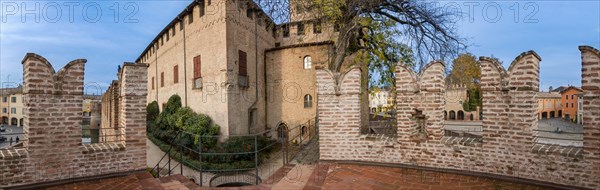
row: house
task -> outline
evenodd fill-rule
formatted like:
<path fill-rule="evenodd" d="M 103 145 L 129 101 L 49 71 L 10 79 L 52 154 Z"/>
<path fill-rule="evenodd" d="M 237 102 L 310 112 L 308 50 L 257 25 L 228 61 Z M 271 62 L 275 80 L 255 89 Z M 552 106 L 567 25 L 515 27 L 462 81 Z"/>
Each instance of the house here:
<path fill-rule="evenodd" d="M 578 94 L 582 93 L 584 91 L 583 90 L 577 87 L 571 86 L 568 87 L 563 89 L 560 93 L 562 97 L 561 99 L 562 107 L 562 114 L 563 114 L 562 118 L 575 122 L 577 121 L 578 111 Z"/>

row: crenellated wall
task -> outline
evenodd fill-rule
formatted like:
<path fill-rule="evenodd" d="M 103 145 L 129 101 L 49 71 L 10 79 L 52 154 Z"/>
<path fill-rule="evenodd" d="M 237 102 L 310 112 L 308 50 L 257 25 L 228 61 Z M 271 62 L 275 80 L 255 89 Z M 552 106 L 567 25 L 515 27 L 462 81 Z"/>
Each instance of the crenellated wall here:
<path fill-rule="evenodd" d="M 537 116 L 537 97 L 539 90 L 539 72 L 541 57 L 532 51 L 525 52 L 515 58 L 507 70 L 495 59 L 481 56 L 482 77 L 481 81 L 483 97 L 483 136 L 479 139 L 448 137 L 443 136 L 444 82 L 444 63 L 432 62 L 418 74 L 403 66 L 396 66 L 398 136 L 394 138 L 360 133 L 359 100 L 359 92 L 360 71 L 355 68 L 340 78 L 340 94 L 335 94 L 333 90 L 336 85 L 334 74 L 325 70 L 317 70 L 320 160 L 374 162 L 435 168 L 471 175 L 484 175 L 562 188 L 569 187 L 600 188 L 600 51 L 588 46 L 582 46 L 582 82 L 585 93 L 584 102 L 584 148 L 537 145 L 534 139 L 538 123 Z"/>
<path fill-rule="evenodd" d="M 86 145 L 82 145 L 81 110 L 83 97 L 84 77 L 84 67 L 87 60 L 81 59 L 75 60 L 69 63 L 56 73 L 51 64 L 43 57 L 29 52 L 23 60 L 25 112 L 24 124 L 24 141 L 23 148 L 16 149 L 0 150 L 0 188 L 40 183 L 132 171 L 146 169 L 146 155 L 145 148 L 146 136 L 145 132 L 146 102 L 146 65 L 125 65 L 120 75 L 120 106 L 119 125 L 124 131 L 125 141 L 110 143 L 101 143 Z"/>

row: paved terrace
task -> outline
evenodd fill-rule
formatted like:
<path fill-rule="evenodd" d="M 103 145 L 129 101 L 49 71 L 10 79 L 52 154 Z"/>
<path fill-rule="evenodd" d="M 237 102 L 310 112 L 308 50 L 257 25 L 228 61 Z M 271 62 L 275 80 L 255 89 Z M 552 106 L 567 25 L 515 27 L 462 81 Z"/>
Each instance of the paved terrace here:
<path fill-rule="evenodd" d="M 345 189 L 369 189 L 386 190 L 415 189 L 530 189 L 552 189 L 552 188 L 476 176 L 461 175 L 436 171 L 429 171 L 405 168 L 352 164 L 324 163 L 306 165 L 288 165 L 280 170 L 263 183 L 257 186 L 235 187 L 216 188 L 200 187 L 180 175 L 157 179 L 153 178 L 149 173 L 139 173 L 121 177 L 62 185 L 46 188 L 51 190 L 66 189 L 125 189 L 129 190 L 140 189 L 154 189 L 177 190 L 196 189 L 200 190 L 217 189 L 229 190 L 240 189 L 279 189 L 283 190 L 300 189 L 308 190 L 319 189 Z"/>

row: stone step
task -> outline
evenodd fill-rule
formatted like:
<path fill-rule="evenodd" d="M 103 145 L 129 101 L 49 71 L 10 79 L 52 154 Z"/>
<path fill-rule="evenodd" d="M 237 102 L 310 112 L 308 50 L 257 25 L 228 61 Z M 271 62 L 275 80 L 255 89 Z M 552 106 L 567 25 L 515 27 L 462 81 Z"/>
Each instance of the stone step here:
<path fill-rule="evenodd" d="M 279 182 L 272 186 L 272 190 L 280 190 L 299 189 L 303 189 L 310 179 L 311 175 L 316 167 L 316 165 L 308 165 L 301 164 L 297 165 L 288 172 Z"/>
<path fill-rule="evenodd" d="M 326 177 L 329 172 L 329 167 L 330 169 L 331 164 L 325 163 L 318 163 L 312 173 L 308 182 L 304 187 L 303 190 L 321 190 L 323 187 L 325 180 Z"/>
<path fill-rule="evenodd" d="M 139 182 L 143 190 L 182 190 L 201 189 L 201 187 L 191 181 L 182 175 L 179 174 L 175 175 L 167 176 L 159 178 L 154 178 L 148 173 L 142 173 L 138 174 L 132 174 L 139 179 Z"/>

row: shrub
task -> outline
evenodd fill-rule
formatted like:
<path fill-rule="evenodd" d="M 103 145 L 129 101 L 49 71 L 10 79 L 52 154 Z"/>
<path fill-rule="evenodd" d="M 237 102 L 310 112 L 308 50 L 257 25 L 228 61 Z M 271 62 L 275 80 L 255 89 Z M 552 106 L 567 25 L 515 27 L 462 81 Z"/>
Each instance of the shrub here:
<path fill-rule="evenodd" d="M 155 100 L 147 105 L 147 121 L 154 122 L 158 116 L 160 112 L 158 103 Z"/>

